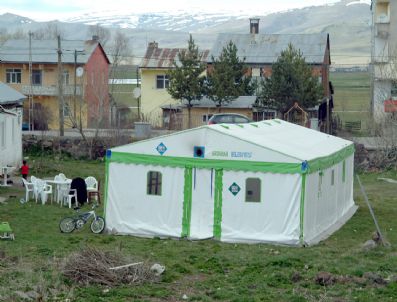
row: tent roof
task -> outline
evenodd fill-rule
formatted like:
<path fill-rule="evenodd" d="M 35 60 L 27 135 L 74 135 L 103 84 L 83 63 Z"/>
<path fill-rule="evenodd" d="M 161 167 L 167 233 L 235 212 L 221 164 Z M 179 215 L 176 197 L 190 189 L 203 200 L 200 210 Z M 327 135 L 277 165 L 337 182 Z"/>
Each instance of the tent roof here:
<path fill-rule="evenodd" d="M 207 134 L 210 136 L 212 131 L 228 136 L 233 137 L 239 140 L 267 150 L 270 150 L 302 162 L 306 160 L 308 161 L 329 156 L 353 144 L 352 142 L 347 140 L 323 133 L 281 120 L 277 119 L 246 124 L 224 124 L 208 125 L 175 133 L 168 135 L 134 143 L 129 145 L 113 148 L 112 151 L 119 152 L 129 152 L 134 153 L 134 146 L 146 143 L 151 140 L 156 140 L 160 138 L 166 143 L 168 137 L 181 135 L 182 133 L 191 132 L 191 135 L 204 129 L 208 130 Z M 222 146 L 222 141 L 219 141 L 219 145 Z"/>
<path fill-rule="evenodd" d="M 315 159 L 328 156 L 354 143 L 344 139 L 281 120 L 276 119 L 248 124 L 234 125 L 236 124 L 226 125 L 220 124 L 207 126 L 215 130 L 223 133 L 227 135 L 231 135 L 240 139 L 262 147 L 268 149 L 293 157 L 302 161 Z"/>

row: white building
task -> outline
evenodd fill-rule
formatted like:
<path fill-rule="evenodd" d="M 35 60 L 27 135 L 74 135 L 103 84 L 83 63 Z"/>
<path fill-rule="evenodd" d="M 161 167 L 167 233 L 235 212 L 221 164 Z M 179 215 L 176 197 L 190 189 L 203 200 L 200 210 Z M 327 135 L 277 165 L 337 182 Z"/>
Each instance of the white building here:
<path fill-rule="evenodd" d="M 397 1 L 391 0 L 372 0 L 372 6 L 371 4 L 372 14 L 372 57 L 371 61 L 372 65 L 372 109 L 375 120 L 380 122 L 385 117 L 385 113 L 397 111 Z"/>
<path fill-rule="evenodd" d="M 0 83 L 0 169 L 5 166 L 20 167 L 22 160 L 22 103 L 26 97 L 22 94 L 1 82 Z"/>

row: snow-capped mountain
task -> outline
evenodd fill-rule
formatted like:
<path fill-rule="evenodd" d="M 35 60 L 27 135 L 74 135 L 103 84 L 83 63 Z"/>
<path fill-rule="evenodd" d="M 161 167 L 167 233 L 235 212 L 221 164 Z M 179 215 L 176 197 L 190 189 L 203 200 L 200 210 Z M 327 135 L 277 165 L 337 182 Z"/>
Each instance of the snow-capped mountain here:
<path fill-rule="evenodd" d="M 64 39 L 89 39 L 92 34 L 89 29 L 90 25 L 97 24 L 109 28 L 113 36 L 116 30 L 120 30 L 129 38 L 134 56 L 138 58 L 143 56 L 148 42 L 157 41 L 160 47 L 185 47 L 188 39 L 188 33 L 192 33 L 193 37 L 200 48 L 207 49 L 212 47 L 218 33 L 249 33 L 249 17 L 260 17 L 259 33 L 290 34 L 306 34 L 324 32 L 330 33 L 331 49 L 333 63 L 363 63 L 368 61 L 370 48 L 370 26 L 371 14 L 368 0 L 342 0 L 319 6 L 314 6 L 274 13 L 262 12 L 258 11 L 254 13 L 219 10 L 217 13 L 195 9 L 188 11 L 181 10 L 154 12 L 149 13 L 136 11 L 135 12 L 123 11 L 92 12 L 62 21 L 53 21 L 61 32 Z M 20 16 L 9 14 L 2 14 L 0 18 L 0 34 L 16 32 L 23 33 L 48 30 L 48 22 L 38 22 Z"/>
<path fill-rule="evenodd" d="M 228 21 L 247 19 L 249 15 L 223 11 L 222 13 L 216 13 L 197 11 L 188 12 L 180 10 L 178 11 L 164 12 L 140 13 L 113 11 L 88 13 L 81 16 L 64 20 L 65 22 L 90 24 L 98 24 L 102 26 L 122 28 L 139 29 L 163 30 L 176 31 L 181 31 L 190 32 L 195 31 L 199 28 L 203 29 L 212 27 Z"/>

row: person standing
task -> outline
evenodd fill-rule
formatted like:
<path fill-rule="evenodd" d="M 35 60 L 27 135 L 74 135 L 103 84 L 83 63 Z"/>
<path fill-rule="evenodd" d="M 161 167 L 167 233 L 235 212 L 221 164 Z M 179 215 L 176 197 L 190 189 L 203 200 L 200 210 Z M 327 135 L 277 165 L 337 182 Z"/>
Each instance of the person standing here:
<path fill-rule="evenodd" d="M 25 160 L 23 160 L 23 164 L 21 168 L 21 173 L 23 178 L 27 180 L 27 179 L 29 172 L 29 166 L 27 165 L 27 161 Z"/>

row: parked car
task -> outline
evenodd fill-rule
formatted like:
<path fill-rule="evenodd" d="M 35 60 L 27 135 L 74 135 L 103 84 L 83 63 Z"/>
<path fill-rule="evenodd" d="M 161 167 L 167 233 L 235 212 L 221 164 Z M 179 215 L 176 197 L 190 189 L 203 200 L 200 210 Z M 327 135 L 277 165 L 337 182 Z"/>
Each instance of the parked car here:
<path fill-rule="evenodd" d="M 219 124 L 223 123 L 228 124 L 235 124 L 248 123 L 252 122 L 252 120 L 245 116 L 240 114 L 228 113 L 221 113 L 219 114 L 214 114 L 208 121 L 208 125 L 215 124 Z"/>

